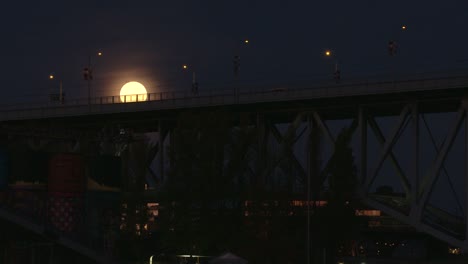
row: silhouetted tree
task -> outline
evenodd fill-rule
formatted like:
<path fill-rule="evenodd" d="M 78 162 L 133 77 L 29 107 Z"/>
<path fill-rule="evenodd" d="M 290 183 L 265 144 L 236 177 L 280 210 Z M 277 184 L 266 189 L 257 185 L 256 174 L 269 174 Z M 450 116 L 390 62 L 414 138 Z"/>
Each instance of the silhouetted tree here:
<path fill-rule="evenodd" d="M 301 123 L 302 117 L 297 118 L 280 139 L 278 151 L 274 153 L 259 141 L 259 128 L 246 121 L 241 121 L 238 126 L 232 127 L 232 115 L 225 112 L 207 112 L 189 112 L 181 114 L 171 137 L 172 144 L 170 154 L 173 161 L 168 179 L 163 189 L 164 209 L 161 213 L 162 246 L 165 251 L 171 249 L 179 253 L 205 254 L 218 253 L 228 250 L 235 252 L 255 263 L 262 263 L 267 258 L 284 263 L 295 258 L 299 254 L 298 249 L 303 248 L 303 217 L 299 214 L 292 216 L 290 212 L 290 197 L 278 197 L 276 193 L 266 188 L 265 184 L 258 184 L 258 177 L 265 179 L 279 167 L 287 178 L 282 187 L 281 192 L 291 195 L 295 181 L 292 164 L 294 152 L 292 147 L 296 139 L 296 129 Z M 252 202 L 253 206 L 246 210 L 245 201 Z M 260 150 L 266 152 L 259 155 Z"/>
<path fill-rule="evenodd" d="M 232 133 L 230 114 L 223 112 L 190 112 L 181 115 L 172 135 L 174 144 L 171 148 L 170 154 L 173 162 L 168 180 L 164 189 L 165 211 L 161 215 L 164 240 L 165 246 L 180 252 L 191 254 L 208 254 L 231 247 L 241 225 L 242 216 L 240 194 L 241 178 L 237 175 L 242 174 L 240 165 L 243 161 L 247 151 L 244 143 L 238 142 L 236 148 L 232 147 Z M 226 145 L 231 145 L 232 153 L 226 153 Z M 226 156 L 231 158 L 232 162 L 226 165 Z"/>
<path fill-rule="evenodd" d="M 326 206 L 318 211 L 315 220 L 320 227 L 319 236 L 322 246 L 327 249 L 327 262 L 332 263 L 335 254 L 337 250 L 338 245 L 352 238 L 356 233 L 360 225 L 359 219 L 355 215 L 355 204 L 356 200 L 355 192 L 357 184 L 357 170 L 354 161 L 353 153 L 350 144 L 353 131 L 349 128 L 343 128 L 336 139 L 334 152 L 330 160 L 330 164 L 328 174 L 329 191 L 328 196 L 328 202 Z"/>

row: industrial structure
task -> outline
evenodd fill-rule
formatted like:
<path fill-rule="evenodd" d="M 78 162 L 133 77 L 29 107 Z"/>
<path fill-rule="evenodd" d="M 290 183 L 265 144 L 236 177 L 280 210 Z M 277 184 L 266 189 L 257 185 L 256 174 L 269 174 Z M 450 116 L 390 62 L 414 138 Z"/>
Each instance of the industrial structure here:
<path fill-rule="evenodd" d="M 254 190 L 285 197 L 292 203 L 310 204 L 310 194 L 327 188 L 329 161 L 336 139 L 337 131 L 346 126 L 353 132 L 352 143 L 358 169 L 358 194 L 368 206 L 384 213 L 403 223 L 463 250 L 468 250 L 468 153 L 462 151 L 454 157 L 449 155 L 456 148 L 468 149 L 468 108 L 466 96 L 468 89 L 468 75 L 384 81 L 358 81 L 297 86 L 243 87 L 228 90 L 204 91 L 199 89 L 198 94 L 170 92 L 148 94 L 146 100 L 141 102 L 123 103 L 118 96 L 103 97 L 59 103 L 32 104 L 4 107 L 0 112 L 0 132 L 3 140 L 0 145 L 0 219 L 49 239 L 49 243 L 39 242 L 32 248 L 45 247 L 49 249 L 46 257 L 28 253 L 28 259 L 51 258 L 57 245 L 102 263 L 114 258 L 114 243 L 120 231 L 140 234 L 151 231 L 151 223 L 140 215 L 144 212 L 157 218 L 159 207 L 158 200 L 172 174 L 171 168 L 185 165 L 173 157 L 178 144 L 176 134 L 181 116 L 196 113 L 217 113 L 222 117 L 235 144 L 244 132 L 251 136 L 241 152 L 244 159 L 237 159 L 238 168 L 233 177 L 249 182 Z M 445 199 L 434 194 L 440 178 L 446 177 L 448 156 L 453 158 L 450 164 L 460 165 L 461 193 L 451 188 L 461 209 L 457 214 L 436 201 Z M 436 141 L 431 132 L 431 114 L 445 113 L 453 119 L 449 121 L 442 143 Z M 225 166 L 234 164 L 233 155 L 224 154 Z M 396 185 L 388 192 L 378 192 L 379 187 L 390 184 Z M 436 153 L 428 159 L 421 158 L 429 147 Z M 318 137 L 320 143 L 314 149 L 310 142 L 313 135 Z M 209 131 L 214 127 L 195 127 Z M 21 248 L 18 244 L 10 248 Z"/>

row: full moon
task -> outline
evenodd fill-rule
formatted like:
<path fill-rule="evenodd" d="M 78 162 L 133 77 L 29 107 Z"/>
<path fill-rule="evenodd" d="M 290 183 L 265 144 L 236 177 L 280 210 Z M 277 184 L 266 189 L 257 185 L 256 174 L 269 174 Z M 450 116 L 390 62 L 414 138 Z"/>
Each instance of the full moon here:
<path fill-rule="evenodd" d="M 147 99 L 147 90 L 141 83 L 133 81 L 127 83 L 121 88 L 120 93 L 120 98 L 121 102 L 135 102 L 146 101 Z"/>

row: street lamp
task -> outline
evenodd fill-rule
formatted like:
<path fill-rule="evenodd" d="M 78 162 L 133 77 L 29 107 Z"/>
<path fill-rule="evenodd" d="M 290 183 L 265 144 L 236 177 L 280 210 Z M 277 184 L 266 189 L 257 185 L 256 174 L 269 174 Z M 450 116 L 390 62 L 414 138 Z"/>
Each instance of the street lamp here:
<path fill-rule="evenodd" d="M 59 79 L 59 92 L 60 93 L 56 94 L 52 92 L 50 95 L 51 102 L 52 101 L 59 101 L 62 105 L 64 101 L 64 97 L 63 88 L 62 81 L 63 80 Z M 55 76 L 54 74 L 50 74 L 48 79 L 52 81 L 55 80 Z"/>
<path fill-rule="evenodd" d="M 239 55 L 241 47 L 242 47 L 242 42 L 245 46 L 246 45 L 250 43 L 249 39 L 245 39 L 241 42 L 237 42 L 234 53 L 233 62 L 233 66 L 234 78 L 237 80 L 239 76 L 240 64 L 240 55 Z"/>
<path fill-rule="evenodd" d="M 334 57 L 335 62 L 334 64 L 334 68 L 333 75 L 336 82 L 339 82 L 341 78 L 341 72 L 339 67 L 339 63 L 338 60 L 334 54 L 331 50 L 327 49 L 324 53 L 326 57 Z"/>
<path fill-rule="evenodd" d="M 407 30 L 407 26 L 406 25 L 402 25 L 401 28 L 396 35 L 396 39 L 390 39 L 388 43 L 388 52 L 391 57 L 395 56 L 397 52 L 399 41 L 400 43 L 401 36 L 402 32 Z"/>
<path fill-rule="evenodd" d="M 233 62 L 233 66 L 234 80 L 236 80 L 236 82 L 239 78 L 240 64 L 240 50 L 243 45 L 247 45 L 251 42 L 250 41 L 249 39 L 245 39 L 242 41 L 237 41 L 237 42 L 235 46 L 234 54 L 232 62 Z M 239 98 L 239 87 L 235 86 L 234 87 L 234 95 L 237 101 Z"/>
<path fill-rule="evenodd" d="M 91 102 L 91 80 L 93 80 L 93 71 L 91 61 L 92 57 L 90 54 L 88 57 L 88 66 L 83 69 L 83 77 L 85 81 L 86 79 L 88 86 L 88 103 L 90 106 Z M 100 57 L 104 54 L 102 52 L 98 52 L 95 54 L 99 57 Z"/>
<path fill-rule="evenodd" d="M 198 90 L 199 86 L 197 81 L 196 78 L 196 74 L 194 68 L 192 71 L 192 85 L 191 90 L 193 95 L 197 95 L 198 94 Z M 189 67 L 187 64 L 183 64 L 182 67 L 183 70 L 186 71 L 190 68 Z"/>

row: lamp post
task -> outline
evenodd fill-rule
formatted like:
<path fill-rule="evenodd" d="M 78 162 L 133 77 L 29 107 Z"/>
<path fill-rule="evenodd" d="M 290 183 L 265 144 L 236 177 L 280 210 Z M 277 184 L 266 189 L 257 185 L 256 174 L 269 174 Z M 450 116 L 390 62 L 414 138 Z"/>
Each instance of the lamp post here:
<path fill-rule="evenodd" d="M 234 79 L 237 80 L 239 76 L 240 66 L 240 50 L 242 46 L 243 45 L 247 45 L 250 43 L 249 39 L 245 39 L 241 42 L 237 42 L 234 52 L 233 61 L 233 65 Z"/>
<path fill-rule="evenodd" d="M 394 39 L 390 39 L 388 42 L 387 48 L 390 58 L 395 57 L 397 54 L 399 49 L 399 45 L 403 31 L 407 31 L 407 27 L 406 25 L 402 25 L 396 34 L 392 34 L 396 37 Z M 391 68 L 391 74 L 394 81 L 396 80 L 396 73 L 397 61 L 393 58 L 390 66 Z"/>
<path fill-rule="evenodd" d="M 59 79 L 59 92 L 58 97 L 57 99 L 57 94 L 51 93 L 50 95 L 50 99 L 53 101 L 59 101 L 61 105 L 62 103 L 63 105 L 64 99 L 63 86 L 62 81 L 63 80 Z M 55 76 L 54 74 L 50 74 L 49 77 L 50 80 L 55 80 Z"/>
<path fill-rule="evenodd" d="M 238 81 L 240 72 L 240 50 L 243 45 L 247 45 L 251 42 L 250 41 L 249 39 L 245 39 L 242 41 L 238 41 L 236 44 L 234 52 L 233 61 L 233 66 L 234 80 L 237 81 Z M 239 97 L 239 87 L 236 86 L 239 84 L 236 84 L 234 88 L 234 95 L 237 101 L 238 101 Z"/>
<path fill-rule="evenodd" d="M 92 65 L 91 61 L 92 57 L 90 54 L 88 57 L 88 65 L 83 70 L 83 79 L 87 81 L 88 93 L 88 104 L 91 105 L 91 80 L 93 80 L 93 72 Z M 103 55 L 103 53 L 98 51 L 96 55 L 99 57 Z"/>
<path fill-rule="evenodd" d="M 391 57 L 395 56 L 397 52 L 398 44 L 400 42 L 401 38 L 402 32 L 407 30 L 407 26 L 403 24 L 396 34 L 392 34 L 395 35 L 396 35 L 394 39 L 390 39 L 388 43 L 388 52 Z"/>
<path fill-rule="evenodd" d="M 192 69 L 192 82 L 191 89 L 192 95 L 198 95 L 198 91 L 199 85 L 196 78 L 196 74 L 194 69 Z M 182 67 L 182 68 L 184 71 L 188 71 L 189 70 L 189 66 L 187 64 L 183 64 Z"/>
<path fill-rule="evenodd" d="M 335 62 L 334 65 L 334 69 L 333 74 L 334 78 L 337 83 L 341 80 L 341 71 L 339 66 L 339 62 L 335 55 L 334 54 L 331 50 L 326 50 L 324 53 L 326 57 L 334 57 Z"/>

